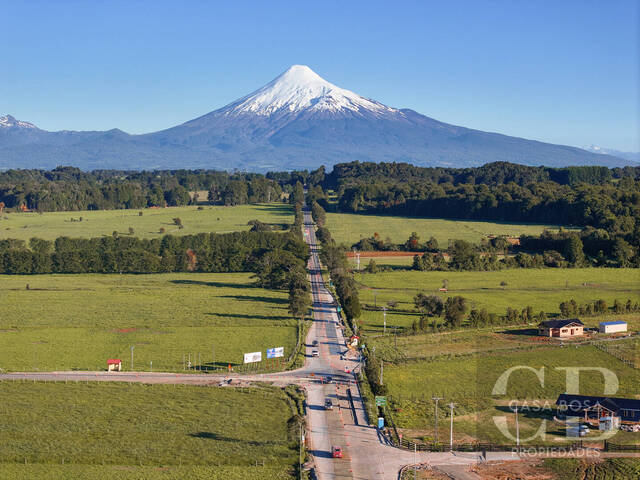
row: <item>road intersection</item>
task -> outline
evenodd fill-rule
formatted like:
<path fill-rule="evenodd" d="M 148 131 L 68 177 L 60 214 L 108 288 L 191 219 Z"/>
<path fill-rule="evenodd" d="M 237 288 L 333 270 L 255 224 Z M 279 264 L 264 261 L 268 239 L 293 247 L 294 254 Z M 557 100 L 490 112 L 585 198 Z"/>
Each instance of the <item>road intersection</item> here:
<path fill-rule="evenodd" d="M 356 354 L 346 355 L 346 343 L 335 300 L 324 283 L 314 225 L 309 210 L 304 211 L 304 237 L 310 248 L 308 268 L 313 300 L 313 322 L 305 341 L 305 366 L 297 370 L 267 374 L 182 374 L 158 372 L 96 372 L 78 371 L 56 372 L 21 372 L 0 374 L 0 380 L 19 380 L 75 382 L 104 381 L 205 385 L 229 385 L 229 381 L 242 382 L 262 381 L 278 385 L 297 384 L 307 392 L 307 427 L 306 438 L 307 448 L 313 457 L 316 476 L 319 480 L 348 479 L 395 480 L 402 466 L 417 463 L 428 463 L 432 465 L 470 465 L 480 460 L 478 454 L 411 452 L 391 446 L 375 427 L 369 426 L 377 419 L 368 419 L 363 399 L 353 371 L 360 365 Z M 489 460 L 515 460 L 517 455 L 507 452 L 489 454 Z M 331 446 L 341 446 L 344 458 L 332 458 Z M 328 397 L 336 407 L 325 410 L 325 401 Z M 319 357 L 312 356 L 312 349 L 319 349 Z M 319 346 L 312 346 L 315 340 Z"/>

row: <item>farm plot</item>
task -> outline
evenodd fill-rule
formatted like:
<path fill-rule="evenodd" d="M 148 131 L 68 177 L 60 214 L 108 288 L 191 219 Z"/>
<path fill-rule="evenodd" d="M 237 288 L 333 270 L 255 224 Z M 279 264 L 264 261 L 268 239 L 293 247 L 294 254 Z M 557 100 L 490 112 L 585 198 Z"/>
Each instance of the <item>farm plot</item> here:
<path fill-rule="evenodd" d="M 287 292 L 256 288 L 250 274 L 228 274 L 77 275 L 0 276 L 3 288 L 0 294 L 0 368 L 13 371 L 87 370 L 103 370 L 109 357 L 122 359 L 124 369 L 131 370 L 131 347 L 134 347 L 134 370 L 182 371 L 190 360 L 193 368 L 200 364 L 205 371 L 241 364 L 245 353 L 283 346 L 286 358 L 293 352 L 297 339 L 297 322 L 288 314 Z"/>
<path fill-rule="evenodd" d="M 137 479 L 193 478 L 200 479 L 271 479 L 294 478 L 294 467 L 298 459 L 296 429 L 289 426 L 297 412 L 284 390 L 271 388 L 224 389 L 207 387 L 106 383 L 81 384 L 13 382 L 0 382 L 0 398 L 9 399 L 0 405 L 0 427 L 3 433 L 3 440 L 0 445 L 0 477 L 7 480 L 36 478 Z"/>
<path fill-rule="evenodd" d="M 494 423 L 494 417 L 504 417 L 512 429 L 515 421 L 514 415 L 508 404 L 514 400 L 543 408 L 537 409 L 530 408 L 520 413 L 520 432 L 523 439 L 533 435 L 543 421 L 547 420 L 546 441 L 556 442 L 565 438 L 565 428 L 553 421 L 555 399 L 567 390 L 564 367 L 594 367 L 605 368 L 614 372 L 619 382 L 619 387 L 615 395 L 632 398 L 639 394 L 640 372 L 593 346 L 571 346 L 567 347 L 548 347 L 499 353 L 441 356 L 434 359 L 385 364 L 384 379 L 390 395 L 393 416 L 398 426 L 405 429 L 408 435 L 430 441 L 434 439 L 433 423 L 435 414 L 433 396 L 443 397 L 439 412 L 443 417 L 449 413 L 446 404 L 453 401 L 456 405 L 454 420 L 455 442 L 488 441 L 499 443 L 510 443 Z M 580 374 L 579 391 L 583 394 L 601 394 L 603 387 L 603 377 L 599 372 L 585 371 Z M 520 370 L 510 376 L 505 395 L 493 395 L 493 390 L 499 377 L 510 368 L 520 366 L 538 370 L 544 367 L 544 385 L 531 370 Z M 640 443 L 638 435 L 619 431 L 614 441 Z M 441 437 L 446 434 L 443 426 Z"/>
<path fill-rule="evenodd" d="M 394 308 L 405 312 L 387 312 L 387 329 L 397 326 L 399 332 L 406 330 L 420 316 L 410 311 L 414 310 L 413 298 L 418 293 L 440 295 L 443 299 L 449 296 L 463 296 L 468 300 L 469 308 L 486 308 L 488 312 L 504 315 L 508 306 L 520 310 L 530 305 L 535 313 L 542 311 L 547 315 L 559 315 L 559 303 L 573 299 L 579 304 L 585 304 L 603 298 L 610 307 L 616 299 L 624 302 L 628 299 L 640 302 L 640 276 L 637 269 L 582 268 L 578 269 L 514 269 L 491 272 L 440 272 L 398 271 L 373 274 L 359 273 L 354 276 L 360 285 L 360 299 L 363 304 L 382 306 L 391 302 L 397 304 Z M 371 333 L 381 333 L 383 316 L 381 311 L 364 311 L 362 317 L 363 327 Z M 631 330 L 640 328 L 640 316 L 636 314 L 627 317 Z M 595 326 L 603 317 L 584 317 L 583 322 Z M 438 290 L 444 286 L 449 290 L 445 293 Z"/>
<path fill-rule="evenodd" d="M 194 206 L 159 208 L 151 208 L 136 210 L 100 210 L 92 211 L 35 213 L 36 212 L 6 213 L 0 216 L 0 239 L 12 238 L 26 240 L 34 237 L 50 240 L 63 236 L 82 238 L 109 236 L 116 232 L 120 235 L 130 235 L 130 228 L 136 237 L 147 238 L 158 238 L 165 234 L 184 235 L 206 232 L 223 233 L 250 229 L 249 221 L 256 219 L 262 222 L 278 226 L 293 223 L 293 213 L 290 205 L 278 203 L 231 206 Z M 183 229 L 173 220 L 179 218 Z"/>
<path fill-rule="evenodd" d="M 558 230 L 558 226 L 548 225 L 501 223 L 473 221 L 423 218 L 353 214 L 327 213 L 326 226 L 331 232 L 336 243 L 349 246 L 364 238 L 370 238 L 377 232 L 383 240 L 388 237 L 395 243 L 403 243 L 408 239 L 412 232 L 416 232 L 423 242 L 434 236 L 440 245 L 446 246 L 449 240 L 461 239 L 475 243 L 479 243 L 482 238 L 491 235 L 507 235 L 512 236 L 540 234 L 544 230 Z"/>

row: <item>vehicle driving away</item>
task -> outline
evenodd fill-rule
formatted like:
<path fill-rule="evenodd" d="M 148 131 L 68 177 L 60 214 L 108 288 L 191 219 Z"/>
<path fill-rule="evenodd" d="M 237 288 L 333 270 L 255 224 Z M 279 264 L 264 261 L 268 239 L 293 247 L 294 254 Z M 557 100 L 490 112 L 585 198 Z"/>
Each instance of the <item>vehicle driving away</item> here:
<path fill-rule="evenodd" d="M 324 406 L 326 410 L 332 410 L 333 408 L 333 403 L 332 399 L 328 398 L 325 401 Z"/>
<path fill-rule="evenodd" d="M 332 457 L 335 458 L 343 458 L 343 455 L 342 450 L 340 446 L 332 446 Z"/>

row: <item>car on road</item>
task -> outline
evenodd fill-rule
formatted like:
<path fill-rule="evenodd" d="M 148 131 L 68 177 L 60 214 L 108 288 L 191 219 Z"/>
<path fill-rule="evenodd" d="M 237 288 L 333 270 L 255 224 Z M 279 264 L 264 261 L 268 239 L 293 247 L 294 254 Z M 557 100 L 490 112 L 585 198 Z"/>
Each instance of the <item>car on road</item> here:
<path fill-rule="evenodd" d="M 312 346 L 317 347 L 319 344 L 318 340 L 314 340 L 313 339 Z"/>
<path fill-rule="evenodd" d="M 331 453 L 332 451 L 332 457 L 335 458 L 343 458 L 343 455 L 341 447 L 337 446 L 332 446 Z"/>
<path fill-rule="evenodd" d="M 333 403 L 332 399 L 328 398 L 326 400 L 325 398 L 324 408 L 327 410 L 332 410 L 333 408 Z"/>
<path fill-rule="evenodd" d="M 333 382 L 333 378 L 330 376 L 328 376 L 325 378 L 325 382 L 329 384 L 332 384 Z"/>
<path fill-rule="evenodd" d="M 319 351 L 317 349 L 313 349 L 311 353 L 312 357 L 319 357 Z"/>

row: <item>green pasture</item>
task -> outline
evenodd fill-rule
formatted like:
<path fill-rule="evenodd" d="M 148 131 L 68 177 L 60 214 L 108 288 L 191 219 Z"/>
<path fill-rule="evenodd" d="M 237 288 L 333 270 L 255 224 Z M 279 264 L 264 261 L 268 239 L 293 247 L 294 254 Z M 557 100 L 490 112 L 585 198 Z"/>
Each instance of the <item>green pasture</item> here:
<path fill-rule="evenodd" d="M 232 206 L 191 206 L 133 210 L 106 210 L 67 212 L 13 212 L 0 215 L 0 239 L 11 238 L 27 240 L 33 237 L 51 240 L 61 236 L 76 237 L 98 237 L 113 234 L 114 230 L 123 235 L 129 235 L 129 228 L 133 228 L 134 236 L 144 238 L 160 238 L 163 234 L 184 235 L 206 232 L 224 233 L 251 229 L 247 222 L 255 219 L 268 224 L 283 224 L 292 223 L 293 219 L 291 207 L 286 204 L 259 204 Z M 174 223 L 173 218 L 180 218 L 184 227 L 180 229 Z"/>
<path fill-rule="evenodd" d="M 363 238 L 370 238 L 377 232 L 382 239 L 390 238 L 394 243 L 403 243 L 408 239 L 412 232 L 416 232 L 422 241 L 426 241 L 432 236 L 436 238 L 441 247 L 446 247 L 449 240 L 461 239 L 478 244 L 482 238 L 491 235 L 501 235 L 518 236 L 523 234 L 536 235 L 541 233 L 545 229 L 556 230 L 559 226 L 549 225 L 502 223 L 425 218 L 374 215 L 327 213 L 326 226 L 331 232 L 333 239 L 339 244 L 350 246 Z"/>
<path fill-rule="evenodd" d="M 640 459 L 636 458 L 607 458 L 602 461 L 588 461 L 578 458 L 544 458 L 543 465 L 553 474 L 553 478 L 557 480 L 573 480 L 578 479 L 601 480 L 637 480 L 640 476 Z"/>
<path fill-rule="evenodd" d="M 284 391 L 274 388 L 226 389 L 177 385 L 154 385 L 110 383 L 42 383 L 0 381 L 0 427 L 3 439 L 0 443 L 0 477 L 4 479 L 166 479 L 192 478 L 201 479 L 273 479 L 292 478 L 298 458 L 298 448 L 295 428 L 291 429 L 287 424 L 296 413 Z"/>
<path fill-rule="evenodd" d="M 566 381 L 563 367 L 597 367 L 609 369 L 617 376 L 619 387 L 614 395 L 633 398 L 639 394 L 637 386 L 640 382 L 640 371 L 627 365 L 610 355 L 591 346 L 567 346 L 563 347 L 541 347 L 531 350 L 443 356 L 434 359 L 385 364 L 384 380 L 392 400 L 392 412 L 397 425 L 408 430 L 410 434 L 429 441 L 433 440 L 434 402 L 430 399 L 434 396 L 444 397 L 440 413 L 443 417 L 449 412 L 445 405 L 453 401 L 456 405 L 454 420 L 454 429 L 460 442 L 477 440 L 509 443 L 492 421 L 493 417 L 506 416 L 509 424 L 515 422 L 514 414 L 507 408 L 510 400 L 527 401 L 529 405 L 544 406 L 547 401 L 551 408 L 541 411 L 530 410 L 521 412 L 520 419 L 521 435 L 525 438 L 537 430 L 542 419 L 548 421 L 548 441 L 557 441 L 566 437 L 564 427 L 553 421 L 555 410 L 554 404 L 558 395 L 566 391 Z M 602 393 L 603 378 L 600 372 L 582 371 L 579 378 L 579 393 L 595 395 Z M 524 366 L 538 370 L 544 367 L 544 386 L 531 370 L 519 370 L 512 374 L 507 385 L 507 395 L 492 395 L 492 390 L 499 377 L 510 367 Z M 639 443 L 640 439 L 634 434 L 619 431 L 614 441 Z"/>
<path fill-rule="evenodd" d="M 297 325 L 288 312 L 287 292 L 256 288 L 250 273 L 194 274 L 174 273 L 142 275 L 95 274 L 64 275 L 0 276 L 0 368 L 11 371 L 91 370 L 106 369 L 106 359 L 122 358 L 124 370 L 131 370 L 131 346 L 134 346 L 134 369 L 140 371 L 183 371 L 183 360 L 202 364 L 204 370 L 242 364 L 244 352 L 262 351 L 265 358 L 266 348 L 284 346 L 286 359 L 296 346 Z"/>
<path fill-rule="evenodd" d="M 640 274 L 638 269 L 583 268 L 579 269 L 512 269 L 488 272 L 394 271 L 374 274 L 358 273 L 354 275 L 360 286 L 360 299 L 363 304 L 382 306 L 390 302 L 397 302 L 400 309 L 414 310 L 413 298 L 418 293 L 440 295 L 444 299 L 448 296 L 462 296 L 468 299 L 469 308 L 486 308 L 489 312 L 504 315 L 508 306 L 520 310 L 530 305 L 535 313 L 542 311 L 549 315 L 558 315 L 560 302 L 575 299 L 579 305 L 603 299 L 611 306 L 616 298 L 624 303 L 628 299 L 640 302 Z M 410 327 L 413 321 L 419 319 L 418 314 L 387 312 L 387 331 L 397 325 L 399 331 Z M 371 333 L 381 333 L 383 325 L 382 311 L 364 311 L 361 318 L 365 328 Z M 636 314 L 627 319 L 640 329 L 640 315 Z M 582 321 L 595 324 L 603 318 L 586 317 Z M 448 286 L 448 293 L 438 292 L 446 282 Z"/>

